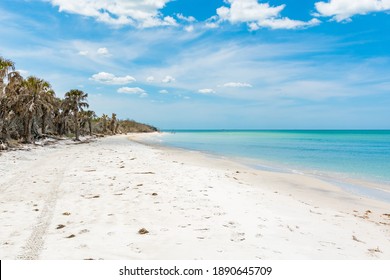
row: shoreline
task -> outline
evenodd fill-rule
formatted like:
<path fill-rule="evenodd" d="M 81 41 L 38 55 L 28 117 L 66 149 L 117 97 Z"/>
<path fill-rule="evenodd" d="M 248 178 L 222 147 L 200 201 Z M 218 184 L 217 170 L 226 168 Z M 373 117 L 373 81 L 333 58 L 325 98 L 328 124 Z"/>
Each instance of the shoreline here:
<path fill-rule="evenodd" d="M 345 173 L 341 173 L 323 170 L 313 170 L 303 167 L 299 168 L 277 163 L 249 157 L 229 155 L 225 155 L 215 152 L 183 148 L 163 143 L 156 137 L 171 132 L 156 132 L 148 135 L 136 135 L 132 140 L 141 144 L 159 147 L 162 148 L 169 148 L 186 151 L 198 152 L 208 156 L 233 161 L 253 169 L 278 173 L 293 174 L 298 174 L 315 178 L 333 185 L 337 185 L 340 189 L 355 196 L 360 196 L 390 204 L 390 183 L 384 182 L 367 177 L 358 177 L 355 175 Z"/>
<path fill-rule="evenodd" d="M 81 145 L 52 145 L 27 152 L 13 151 L 0 156 L 0 214 L 0 224 L 2 228 L 0 235 L 0 258 L 5 259 L 230 259 L 390 259 L 390 204 L 347 194 L 332 184 L 300 174 L 286 174 L 256 170 L 228 159 L 212 157 L 202 153 L 157 146 L 150 146 L 127 140 L 131 137 L 139 142 L 146 135 L 137 135 L 111 136 Z M 147 234 L 137 233 L 142 228 L 148 230 Z"/>
<path fill-rule="evenodd" d="M 147 134 L 134 134 L 129 137 L 129 140 L 150 147 L 169 151 L 175 153 L 197 155 L 201 158 L 219 161 L 232 164 L 234 166 L 251 170 L 255 173 L 264 174 L 269 174 L 277 176 L 287 177 L 289 176 L 307 178 L 316 181 L 320 181 L 322 185 L 326 185 L 331 186 L 329 190 L 346 195 L 350 195 L 356 199 L 369 200 L 374 203 L 377 202 L 380 204 L 390 206 L 390 201 L 364 195 L 346 189 L 339 185 L 340 184 L 350 185 L 354 187 L 362 187 L 365 183 L 373 185 L 370 187 L 363 187 L 369 189 L 373 189 L 379 182 L 348 177 L 343 179 L 332 176 L 334 174 L 325 172 L 319 175 L 308 172 L 308 170 L 295 170 L 271 165 L 264 168 L 257 168 L 256 164 L 261 161 L 251 158 L 223 155 L 206 151 L 202 151 L 193 149 L 189 149 L 167 145 L 160 142 L 152 141 L 148 139 L 160 134 L 162 133 L 158 132 Z M 386 190 L 378 189 L 381 191 L 386 192 Z"/>

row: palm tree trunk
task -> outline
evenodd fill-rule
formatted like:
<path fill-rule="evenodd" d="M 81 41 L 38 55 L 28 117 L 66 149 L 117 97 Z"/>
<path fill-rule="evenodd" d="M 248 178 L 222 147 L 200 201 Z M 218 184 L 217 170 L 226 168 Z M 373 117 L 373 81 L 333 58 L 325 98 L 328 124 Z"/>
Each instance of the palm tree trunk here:
<path fill-rule="evenodd" d="M 92 123 L 90 119 L 89 118 L 88 123 L 90 135 L 91 137 L 92 135 Z"/>
<path fill-rule="evenodd" d="M 107 122 L 104 118 L 103 120 L 103 133 L 105 134 L 107 131 Z"/>
<path fill-rule="evenodd" d="M 79 126 L 78 119 L 78 115 L 77 110 L 74 114 L 75 118 L 74 120 L 75 126 L 75 139 L 76 141 L 80 141 L 79 136 Z"/>
<path fill-rule="evenodd" d="M 1 120 L 0 122 L 0 140 L 3 140 L 1 141 L 6 142 L 8 138 L 8 124 L 4 121 L 1 126 Z"/>
<path fill-rule="evenodd" d="M 46 134 L 46 114 L 48 114 L 44 111 L 42 115 L 42 134 Z"/>
<path fill-rule="evenodd" d="M 24 123 L 24 130 L 25 142 L 27 143 L 31 143 L 31 139 L 32 121 L 33 117 L 32 114 L 28 114 L 27 118 Z"/>

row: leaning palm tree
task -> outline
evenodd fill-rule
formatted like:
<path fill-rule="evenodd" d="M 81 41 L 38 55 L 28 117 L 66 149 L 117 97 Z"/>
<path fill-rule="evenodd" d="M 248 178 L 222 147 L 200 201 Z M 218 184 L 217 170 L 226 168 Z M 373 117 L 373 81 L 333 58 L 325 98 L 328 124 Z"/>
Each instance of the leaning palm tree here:
<path fill-rule="evenodd" d="M 33 119 L 43 107 L 49 107 L 49 102 L 51 102 L 51 97 L 53 94 L 50 84 L 46 81 L 42 79 L 38 78 L 34 76 L 29 76 L 23 83 L 23 88 L 19 94 L 16 99 L 16 105 L 24 120 L 24 139 L 26 143 L 30 143 L 32 141 L 32 137 L 31 133 L 33 124 Z"/>
<path fill-rule="evenodd" d="M 86 100 L 88 96 L 88 94 L 83 92 L 83 91 L 75 89 L 73 89 L 66 93 L 65 96 L 66 107 L 72 112 L 74 120 L 75 140 L 80 142 L 79 135 L 79 112 L 84 110 L 82 109 L 90 107 Z"/>

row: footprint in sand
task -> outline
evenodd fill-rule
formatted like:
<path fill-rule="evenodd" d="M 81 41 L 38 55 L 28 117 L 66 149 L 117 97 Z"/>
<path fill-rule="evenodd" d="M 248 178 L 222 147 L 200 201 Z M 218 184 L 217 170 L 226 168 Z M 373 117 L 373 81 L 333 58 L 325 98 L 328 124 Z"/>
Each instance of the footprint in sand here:
<path fill-rule="evenodd" d="M 224 227 L 231 228 L 236 228 L 237 227 L 235 222 L 231 221 L 227 222 L 229 223 L 223 225 Z"/>
<path fill-rule="evenodd" d="M 216 213 L 212 214 L 215 216 L 223 216 L 227 214 L 224 212 L 218 212 Z"/>
<path fill-rule="evenodd" d="M 371 255 L 375 255 L 377 253 L 383 253 L 379 248 L 379 247 L 375 248 L 369 249 L 368 250 Z"/>
<path fill-rule="evenodd" d="M 233 232 L 231 239 L 229 239 L 233 242 L 241 242 L 245 240 L 245 233 L 243 233 L 235 232 L 234 234 Z"/>

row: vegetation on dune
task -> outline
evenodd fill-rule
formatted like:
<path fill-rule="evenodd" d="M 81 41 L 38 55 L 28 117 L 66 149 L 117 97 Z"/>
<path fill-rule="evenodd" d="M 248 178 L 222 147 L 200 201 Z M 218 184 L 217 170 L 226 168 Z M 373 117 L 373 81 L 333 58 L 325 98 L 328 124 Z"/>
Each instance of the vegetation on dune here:
<path fill-rule="evenodd" d="M 111 118 L 104 113 L 100 118 L 91 110 L 86 110 L 90 107 L 87 100 L 88 94 L 78 89 L 73 89 L 67 92 L 64 99 L 57 97 L 49 82 L 34 76 L 30 76 L 25 79 L 15 70 L 15 66 L 13 62 L 0 56 L 0 148 L 4 149 L 11 139 L 15 141 L 21 141 L 25 143 L 31 143 L 40 138 L 50 136 L 72 136 L 76 141 L 80 140 L 80 135 L 96 135 L 101 136 L 132 132 L 150 132 L 157 131 L 157 128 L 144 124 L 138 123 L 132 120 L 118 120 L 116 114 L 112 113 Z"/>

